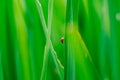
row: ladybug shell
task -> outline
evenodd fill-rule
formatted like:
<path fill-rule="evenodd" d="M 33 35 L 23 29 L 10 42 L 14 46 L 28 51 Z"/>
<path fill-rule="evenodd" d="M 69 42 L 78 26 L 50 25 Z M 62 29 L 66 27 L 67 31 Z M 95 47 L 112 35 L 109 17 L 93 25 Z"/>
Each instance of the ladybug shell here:
<path fill-rule="evenodd" d="M 61 38 L 61 43 L 64 43 L 64 37 Z"/>

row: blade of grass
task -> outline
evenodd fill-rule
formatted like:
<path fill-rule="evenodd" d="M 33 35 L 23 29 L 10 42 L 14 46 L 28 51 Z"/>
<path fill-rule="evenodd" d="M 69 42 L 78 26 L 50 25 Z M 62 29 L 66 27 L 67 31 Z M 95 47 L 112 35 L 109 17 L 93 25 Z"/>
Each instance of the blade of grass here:
<path fill-rule="evenodd" d="M 41 75 L 41 80 L 47 79 L 46 78 L 47 69 L 49 54 L 50 40 L 51 31 L 52 17 L 52 12 L 53 6 L 52 8 L 53 4 L 53 0 L 51 1 L 49 0 L 48 7 L 49 7 L 48 12 L 48 35 L 46 32 L 45 35 L 47 35 L 46 39 L 46 43 L 44 55 L 43 66 L 42 72 Z M 43 19 L 44 21 L 43 20 L 42 24 L 45 25 L 43 29 L 44 29 L 45 32 L 46 24 L 45 23 L 44 16 L 42 10 L 41 4 L 37 2 L 39 5 L 39 7 L 41 11 L 40 10 L 41 15 L 41 19 Z"/>
<path fill-rule="evenodd" d="M 111 64 L 109 55 L 112 55 L 108 53 L 110 53 L 111 48 L 110 50 L 111 46 L 110 48 L 110 23 L 109 19 L 110 21 L 109 16 L 109 11 L 108 0 L 104 0 L 102 3 L 102 8 L 101 6 L 102 14 L 102 22 L 103 20 L 102 24 L 101 29 L 102 27 L 101 34 L 101 41 L 99 45 L 100 45 L 100 53 L 99 57 L 100 55 L 100 60 L 99 60 L 101 65 L 100 66 L 103 80 L 104 79 L 111 79 L 111 70 L 110 72 L 111 68 L 110 66 L 109 68 L 107 67 L 111 65 Z"/>
<path fill-rule="evenodd" d="M 119 63 L 120 59 L 120 39 L 119 34 L 120 26 L 119 28 L 120 24 L 120 20 L 118 20 L 117 15 L 118 14 L 120 13 L 120 8 L 119 4 L 120 6 L 120 1 L 118 0 L 113 0 L 115 1 L 111 0 L 108 0 L 109 12 L 110 17 L 109 15 L 110 19 L 110 32 L 111 36 L 110 34 L 111 45 L 111 49 L 113 49 L 109 51 L 111 51 L 110 54 L 110 58 L 112 70 L 111 69 L 112 75 L 112 79 L 117 80 L 119 80 L 120 78 L 119 74 L 120 76 L 120 67 L 119 69 L 120 65 L 120 61 Z"/>
<path fill-rule="evenodd" d="M 28 34 L 28 45 L 30 54 L 31 58 L 30 56 L 31 60 L 30 58 L 31 66 L 30 64 L 31 70 L 32 70 L 31 75 L 33 75 L 33 80 L 37 80 L 40 79 L 40 75 L 42 70 L 43 58 L 45 41 L 45 37 L 42 26 L 40 25 L 42 25 L 40 20 L 38 11 L 35 0 L 23 0 L 21 1 L 25 3 L 22 4 L 25 4 L 25 11 L 24 18 L 26 23 Z M 41 0 L 42 3 L 43 0 Z M 46 7 L 45 4 L 44 7 Z"/>
<path fill-rule="evenodd" d="M 66 47 L 65 45 L 66 56 L 65 71 L 66 69 L 65 74 L 65 80 L 77 80 L 75 79 L 82 80 L 97 80 L 95 79 L 99 80 L 99 76 L 97 70 L 94 65 L 86 46 L 85 46 L 84 42 L 81 37 L 80 33 L 78 31 L 78 23 L 76 21 L 77 18 L 75 17 L 78 16 L 78 13 L 74 13 L 73 11 L 74 8 L 77 7 L 78 7 L 79 4 L 72 4 L 73 0 L 68 0 L 67 3 L 67 8 L 66 17 L 67 15 L 66 22 L 66 33 L 65 37 L 66 41 L 65 40 Z M 76 8 L 74 11 L 77 12 L 78 12 Z M 76 0 L 76 3 L 78 2 L 79 3 L 79 1 Z M 96 74 L 95 76 L 97 77 L 94 77 L 93 75 Z M 71 18 L 72 17 L 74 18 Z"/>
<path fill-rule="evenodd" d="M 78 31 L 79 30 L 73 29 L 75 30 L 68 28 L 67 31 L 68 29 L 67 33 L 66 50 L 67 55 L 65 56 L 67 56 L 66 61 L 68 62 L 66 62 L 67 64 L 65 68 L 66 69 L 67 69 L 65 73 L 66 77 L 67 75 L 66 80 L 74 80 L 78 79 L 79 80 L 83 79 L 88 80 L 97 80 L 95 79 L 99 80 L 100 79 L 99 77 L 99 73 L 98 73 L 96 68 L 93 63 L 92 59 L 87 49 L 87 48 L 84 43 Z M 68 25 L 71 26 L 76 26 L 74 25 Z M 76 44 L 78 45 L 75 45 Z"/>
<path fill-rule="evenodd" d="M 47 26 L 45 20 L 43 12 L 42 7 L 39 1 L 40 0 L 36 0 L 36 4 L 38 9 L 41 21 L 43 27 L 44 33 L 46 36 L 48 33 Z M 46 37 L 47 39 L 47 36 Z"/>
<path fill-rule="evenodd" d="M 6 40 L 5 37 L 5 33 L 3 32 L 7 32 L 3 29 L 6 29 L 5 21 L 4 16 L 5 18 L 5 8 L 6 10 L 5 5 L 5 1 L 2 0 L 0 4 L 0 11 L 1 9 L 0 16 L 0 25 L 1 23 L 0 30 L 0 80 L 3 80 L 3 66 L 5 65 L 2 63 L 7 61 L 3 61 L 4 56 L 3 58 L 2 54 L 4 53 L 5 55 L 5 53 L 1 51 L 3 50 L 4 52 L 4 48 L 3 45 L 6 46 L 4 45 Z M 6 66 L 7 66 L 7 65 L 6 64 Z M 5 68 L 6 68 L 6 67 L 5 66 Z"/>
<path fill-rule="evenodd" d="M 14 10 L 13 5 L 14 7 L 14 1 L 13 0 L 9 0 L 7 3 L 7 8 L 8 12 L 7 16 L 8 14 L 7 22 L 8 20 L 7 24 L 9 23 L 9 25 L 7 25 L 7 32 L 8 34 L 7 36 L 8 40 L 8 44 L 7 42 L 8 46 L 6 47 L 9 47 L 8 51 L 8 55 L 6 55 L 10 57 L 8 57 L 9 59 L 9 66 L 11 73 L 9 75 L 13 78 L 10 78 L 15 80 L 18 79 L 18 80 L 23 79 L 23 76 L 20 76 L 24 74 L 20 72 L 24 71 L 20 68 L 23 67 L 20 65 L 22 65 L 19 61 L 18 63 L 16 58 L 18 57 L 16 56 L 17 52 L 19 55 L 18 50 L 18 44 L 20 43 L 17 42 L 18 40 L 16 36 L 17 36 L 15 19 Z M 21 59 L 18 58 L 20 61 Z M 15 66 L 18 65 L 20 66 Z"/>
<path fill-rule="evenodd" d="M 57 54 L 53 47 L 51 40 L 50 42 L 50 49 L 51 53 L 54 53 L 51 55 L 55 56 L 54 61 L 56 58 L 58 62 L 62 69 L 65 68 L 63 66 L 57 57 Z M 45 22 L 44 16 L 42 16 L 43 12 L 39 11 L 40 17 L 43 17 L 41 18 L 42 22 L 42 23 L 46 23 Z M 47 26 L 43 24 L 44 32 L 45 34 L 48 34 L 48 31 L 46 27 L 44 26 Z M 36 3 L 38 4 L 38 8 L 38 9 L 42 9 L 43 8 L 39 8 L 40 7 L 38 3 L 40 2 Z M 46 36 L 48 35 L 44 35 Z M 46 38 L 47 40 L 47 37 Z"/>
<path fill-rule="evenodd" d="M 3 77 L 3 70 L 2 65 L 3 67 L 2 62 L 2 53 L 0 48 L 0 80 L 4 80 Z"/>
<path fill-rule="evenodd" d="M 47 67 L 48 63 L 49 51 L 49 44 L 47 42 L 45 48 L 44 52 L 43 63 L 41 75 L 40 80 L 46 80 L 47 74 Z"/>
<path fill-rule="evenodd" d="M 27 31 L 27 27 L 23 16 L 24 12 L 21 7 L 21 3 L 20 5 L 19 1 L 13 0 L 14 11 L 15 17 L 16 28 L 17 32 L 18 44 L 19 48 L 19 52 L 18 53 L 20 57 L 22 62 L 22 66 L 23 68 L 22 69 L 23 79 L 27 80 L 31 80 L 32 75 L 31 77 L 30 73 L 29 60 L 29 50 L 27 49 L 29 49 L 27 44 L 28 38 Z"/>
<path fill-rule="evenodd" d="M 49 33 L 48 31 L 49 38 L 50 40 L 51 32 L 52 20 L 53 12 L 52 14 L 53 10 L 53 0 L 49 0 L 48 3 L 48 29 Z"/>
<path fill-rule="evenodd" d="M 9 63 L 8 65 L 9 62 L 7 52 L 8 54 L 7 43 L 7 31 L 6 18 L 6 2 L 3 0 L 0 2 L 0 11 L 1 9 L 0 16 L 0 26 L 1 24 L 0 29 L 0 48 L 2 52 L 2 59 L 1 57 L 2 61 L 2 65 L 4 68 L 3 67 L 4 76 L 7 76 L 3 78 L 8 80 L 11 79 L 9 67 Z"/>
<path fill-rule="evenodd" d="M 51 51 L 51 55 L 52 55 L 53 60 L 57 68 L 59 73 L 60 73 L 59 71 L 61 71 L 58 66 L 60 66 L 60 68 L 62 68 L 63 69 L 63 67 L 58 58 L 57 58 L 57 55 L 53 47 L 51 40 L 50 40 L 50 51 Z M 38 10 L 39 11 L 40 17 L 41 18 L 42 24 L 43 25 L 43 29 L 46 37 L 46 39 L 49 39 L 47 38 L 48 30 L 47 30 L 46 22 L 45 21 L 42 9 L 40 2 L 38 0 L 36 4 L 37 4 Z M 52 5 L 53 5 L 53 3 L 51 3 L 53 1 L 49 2 L 49 7 L 50 8 L 48 12 L 48 14 L 49 16 L 48 16 L 48 20 L 49 20 L 48 23 L 49 24 L 48 28 L 51 31 L 51 28 L 50 27 L 51 27 L 52 22 L 51 22 L 52 21 L 51 18 L 52 18 L 52 12 L 51 9 L 52 9 Z M 61 74 L 58 74 L 61 75 L 60 77 L 62 80 L 63 78 Z M 49 32 L 49 34 L 52 32 Z M 51 7 L 50 6 L 51 6 Z M 49 14 L 50 13 L 50 14 Z M 50 36 L 50 35 L 49 35 Z M 50 37 L 49 37 L 50 38 Z"/>

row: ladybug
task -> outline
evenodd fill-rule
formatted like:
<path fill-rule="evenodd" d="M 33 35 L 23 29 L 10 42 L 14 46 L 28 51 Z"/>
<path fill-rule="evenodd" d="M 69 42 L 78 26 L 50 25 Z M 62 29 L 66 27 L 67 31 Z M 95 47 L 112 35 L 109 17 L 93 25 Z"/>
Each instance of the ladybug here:
<path fill-rule="evenodd" d="M 61 43 L 64 43 L 64 37 L 61 38 Z"/>

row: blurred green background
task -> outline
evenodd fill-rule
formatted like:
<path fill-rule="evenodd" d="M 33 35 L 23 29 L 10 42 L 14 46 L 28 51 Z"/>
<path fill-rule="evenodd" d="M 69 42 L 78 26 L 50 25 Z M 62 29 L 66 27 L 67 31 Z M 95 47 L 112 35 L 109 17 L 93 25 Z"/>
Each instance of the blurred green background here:
<path fill-rule="evenodd" d="M 39 0 L 38 3 L 34 0 L 0 0 L 0 80 L 120 80 L 120 0 L 53 0 L 52 8 L 49 6 L 52 2 L 52 0 Z M 48 56 L 49 57 L 45 58 L 45 54 L 48 38 L 45 38 L 50 34 L 46 35 L 44 29 L 45 26 L 41 23 L 45 21 L 49 34 L 49 22 L 51 22 L 51 30 L 50 39 L 51 43 L 48 47 Z M 39 2 L 43 11 L 44 20 L 41 19 L 40 7 L 40 5 L 36 6 Z M 49 10 L 52 10 L 52 20 L 49 19 Z M 41 77 L 42 74 L 46 74 L 43 79 Z M 61 39 L 64 38 L 64 42 L 62 44 Z M 44 63 L 46 67 L 44 72 Z"/>

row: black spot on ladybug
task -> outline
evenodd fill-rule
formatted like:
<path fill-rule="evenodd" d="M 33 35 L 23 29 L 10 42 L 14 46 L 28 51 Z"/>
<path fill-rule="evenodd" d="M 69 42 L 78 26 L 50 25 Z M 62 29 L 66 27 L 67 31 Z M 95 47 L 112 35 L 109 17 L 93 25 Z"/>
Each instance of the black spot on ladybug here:
<path fill-rule="evenodd" d="M 61 38 L 61 43 L 64 43 L 64 37 Z"/>

